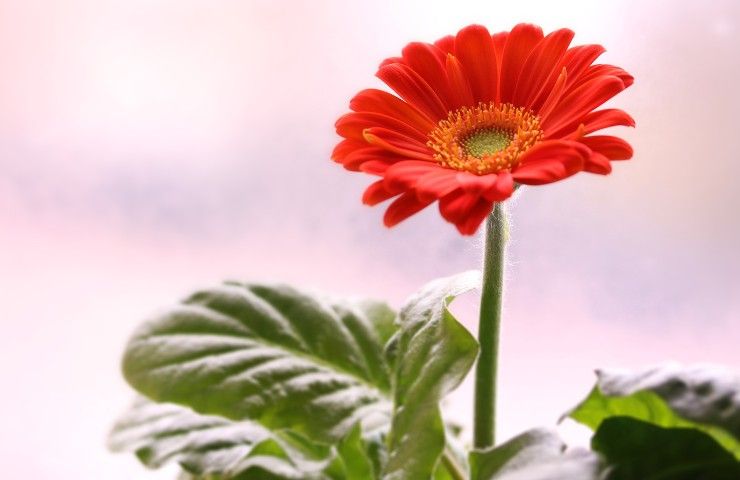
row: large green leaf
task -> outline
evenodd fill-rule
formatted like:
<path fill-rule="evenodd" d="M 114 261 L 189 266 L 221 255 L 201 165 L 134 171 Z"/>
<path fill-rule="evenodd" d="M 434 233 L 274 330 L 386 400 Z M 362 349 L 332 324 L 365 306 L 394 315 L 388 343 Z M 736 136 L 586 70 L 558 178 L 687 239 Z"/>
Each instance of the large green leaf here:
<path fill-rule="evenodd" d="M 694 428 L 664 428 L 629 417 L 609 417 L 602 422 L 592 440 L 592 448 L 602 453 L 610 464 L 607 480 L 735 480 L 740 479 L 740 463 L 711 436 Z"/>
<path fill-rule="evenodd" d="M 722 368 L 702 366 L 684 368 L 674 364 L 670 364 L 637 372 L 598 370 L 598 382 L 586 399 L 568 414 L 572 418 L 596 430 L 605 419 L 614 416 L 626 416 L 645 421 L 661 427 L 695 428 L 708 434 L 740 459 L 740 381 L 737 376 Z"/>
<path fill-rule="evenodd" d="M 388 436 L 389 456 L 383 478 L 394 480 L 417 480 L 430 478 L 445 447 L 445 431 L 439 408 L 439 401 L 462 381 L 474 362 L 478 348 L 477 342 L 470 334 L 453 316 L 448 309 L 448 305 L 454 297 L 480 285 L 480 276 L 478 272 L 468 272 L 463 274 L 437 280 L 430 283 L 409 299 L 400 312 L 398 322 L 401 329 L 392 343 L 390 354 L 395 366 L 394 381 L 394 408 L 391 429 Z"/>
<path fill-rule="evenodd" d="M 602 462 L 598 455 L 582 449 L 567 450 L 566 446 L 555 432 L 545 429 L 535 429 L 524 433 L 496 447 L 484 450 L 474 450 L 470 456 L 472 480 L 597 480 L 601 478 Z"/>
<path fill-rule="evenodd" d="M 220 415 L 235 420 L 250 419 L 271 430 L 289 428 L 316 441 L 333 443 L 344 437 L 357 422 L 366 432 L 387 426 L 391 409 L 389 371 L 383 352 L 384 345 L 397 328 L 393 325 L 394 313 L 382 303 L 363 301 L 333 301 L 310 295 L 287 286 L 232 283 L 198 292 L 152 319 L 136 332 L 126 348 L 123 365 L 125 377 L 133 387 L 154 400 L 185 405 L 200 413 Z"/>
<path fill-rule="evenodd" d="M 218 416 L 202 415 L 182 406 L 172 404 L 156 403 L 140 397 L 114 427 L 109 438 L 109 446 L 114 451 L 132 451 L 149 468 L 158 468 L 169 462 L 178 462 L 187 474 L 195 478 L 257 480 L 266 478 L 285 479 L 335 479 L 354 478 L 345 474 L 339 459 L 332 449 L 326 446 L 316 445 L 286 432 L 271 432 L 256 423 L 248 421 L 235 422 Z"/>

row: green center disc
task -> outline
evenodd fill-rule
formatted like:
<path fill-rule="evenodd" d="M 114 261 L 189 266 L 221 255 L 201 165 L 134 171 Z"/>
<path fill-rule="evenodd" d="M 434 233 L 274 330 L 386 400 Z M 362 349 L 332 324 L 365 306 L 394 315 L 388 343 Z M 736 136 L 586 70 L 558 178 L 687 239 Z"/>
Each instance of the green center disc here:
<path fill-rule="evenodd" d="M 510 144 L 512 137 L 508 132 L 496 129 L 482 129 L 476 131 L 464 139 L 462 143 L 467 153 L 475 157 L 480 158 L 484 156 L 493 154 L 504 149 Z"/>

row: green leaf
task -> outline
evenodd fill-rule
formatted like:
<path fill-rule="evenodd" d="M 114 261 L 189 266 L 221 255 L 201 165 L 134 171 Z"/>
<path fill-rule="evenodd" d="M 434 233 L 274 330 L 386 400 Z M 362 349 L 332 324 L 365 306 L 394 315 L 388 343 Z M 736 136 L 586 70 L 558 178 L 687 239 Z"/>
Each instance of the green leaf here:
<path fill-rule="evenodd" d="M 535 429 L 524 433 L 496 447 L 484 450 L 474 450 L 470 455 L 472 480 L 599 480 L 602 464 L 599 456 L 583 449 L 567 450 L 565 445 L 555 432 L 545 429 Z"/>
<path fill-rule="evenodd" d="M 368 449 L 363 440 L 360 426 L 358 424 L 337 444 L 337 449 L 344 468 L 346 478 L 354 480 L 375 480 L 375 468 L 371 459 L 368 453 Z"/>
<path fill-rule="evenodd" d="M 495 474 L 501 474 L 509 470 L 515 470 L 522 465 L 526 465 L 543 458 L 559 456 L 565 449 L 565 445 L 555 433 L 546 429 L 534 429 L 519 435 L 499 446 L 483 450 L 474 450 L 470 453 L 471 477 L 475 479 L 493 479 Z"/>
<path fill-rule="evenodd" d="M 208 477 L 198 477 L 193 475 L 186 471 L 179 471 L 176 480 L 201 480 Z"/>
<path fill-rule="evenodd" d="M 287 286 L 231 283 L 198 292 L 152 319 L 136 332 L 127 347 L 123 362 L 124 376 L 133 387 L 154 400 L 185 405 L 200 413 L 218 415 L 236 420 L 252 419 L 270 430 L 291 429 L 315 441 L 333 443 L 344 437 L 358 421 L 366 433 L 387 426 L 390 413 L 390 370 L 384 356 L 384 345 L 397 328 L 393 325 L 394 313 L 383 303 L 364 301 L 334 301 L 310 295 Z"/>
<path fill-rule="evenodd" d="M 610 417 L 602 422 L 592 440 L 592 448 L 604 454 L 610 465 L 608 480 L 737 480 L 740 476 L 740 463 L 712 437 L 694 428 L 662 428 L 646 422 L 629 417 Z"/>
<path fill-rule="evenodd" d="M 567 415 L 597 431 L 603 420 L 613 416 L 626 416 L 645 421 L 661 427 L 695 428 L 709 435 L 740 459 L 740 379 L 728 371 L 717 367 L 701 366 L 686 368 L 670 364 L 635 373 L 623 371 L 599 371 L 597 384 L 586 399 Z"/>
<path fill-rule="evenodd" d="M 296 445 L 286 441 L 281 442 L 274 438 L 268 438 L 255 445 L 247 455 L 238 462 L 231 470 L 224 473 L 223 478 L 227 479 L 242 480 L 336 480 L 347 477 L 339 477 L 334 474 L 327 474 L 327 470 L 331 472 L 333 466 L 330 460 L 331 450 L 325 449 L 323 457 L 315 458 L 316 452 L 311 452 L 312 456 L 305 456 L 305 451 L 297 450 L 288 446 L 296 447 Z"/>
<path fill-rule="evenodd" d="M 157 404 L 140 397 L 127 412 L 114 426 L 109 439 L 109 448 L 116 452 L 130 451 L 135 453 L 142 463 L 151 468 L 158 468 L 169 462 L 179 462 L 188 472 L 200 474 L 220 473 L 228 469 L 251 450 L 253 445 L 270 436 L 269 432 L 260 426 L 250 422 L 233 422 L 220 417 L 200 415 L 180 406 L 169 404 Z"/>
<path fill-rule="evenodd" d="M 287 432 L 270 432 L 259 425 L 249 421 L 234 422 L 221 417 L 198 414 L 187 408 L 178 405 L 155 403 L 140 397 L 134 403 L 132 407 L 115 425 L 109 438 L 109 447 L 114 451 L 133 451 L 142 463 L 151 468 L 158 468 L 169 462 L 178 462 L 184 470 L 183 478 L 241 479 L 254 479 L 273 478 L 277 479 L 310 478 L 316 479 L 343 478 L 326 474 L 335 454 L 328 446 L 316 445 Z"/>
<path fill-rule="evenodd" d="M 332 478 L 376 478 L 381 471 L 390 478 L 430 478 L 434 471 L 438 478 L 449 478 L 449 465 L 437 462 L 446 440 L 438 403 L 441 398 L 460 383 L 474 361 L 478 344 L 446 308 L 454 296 L 478 285 L 478 274 L 471 273 L 430 283 L 407 303 L 395 324 L 395 313 L 382 303 L 365 301 L 343 301 L 313 296 L 288 287 L 230 283 L 199 292 L 147 322 L 130 340 L 123 363 L 125 377 L 134 388 L 155 401 L 184 405 L 204 416 L 264 428 L 265 438 L 249 438 L 235 464 L 213 470 L 228 475 L 274 475 L 284 479 L 310 470 Z M 330 462 L 325 451 L 306 456 L 305 449 L 285 442 L 305 437 L 310 444 L 335 445 Z M 194 460 L 183 452 L 177 452 L 183 466 Z M 410 442 L 407 435 L 421 435 L 419 442 Z M 386 439 L 392 415 L 394 431 Z M 302 458 L 297 460 L 294 450 L 301 452 Z M 204 459 L 200 471 L 209 465 Z"/>
<path fill-rule="evenodd" d="M 468 272 L 463 274 L 441 279 L 431 282 L 410 298 L 399 314 L 400 331 L 391 343 L 395 367 L 394 376 L 394 408 L 391 429 L 388 436 L 389 457 L 384 473 L 384 478 L 392 480 L 409 479 L 427 479 L 432 476 L 445 444 L 445 431 L 439 408 L 439 401 L 462 381 L 474 362 L 478 348 L 477 342 L 470 334 L 453 316 L 447 308 L 454 297 L 480 285 L 480 275 L 476 272 Z"/>

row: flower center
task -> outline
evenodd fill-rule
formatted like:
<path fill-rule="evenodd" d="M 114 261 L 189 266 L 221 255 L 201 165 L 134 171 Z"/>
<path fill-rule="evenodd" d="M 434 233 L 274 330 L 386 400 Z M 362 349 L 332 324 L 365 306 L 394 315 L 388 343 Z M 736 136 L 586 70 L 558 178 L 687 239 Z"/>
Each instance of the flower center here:
<path fill-rule="evenodd" d="M 463 146 L 466 153 L 475 157 L 480 158 L 486 155 L 490 155 L 502 150 L 508 146 L 512 140 L 512 136 L 509 131 L 492 128 L 484 128 L 473 132 L 466 137 L 462 141 Z"/>
<path fill-rule="evenodd" d="M 428 146 L 434 151 L 434 158 L 443 166 L 480 175 L 495 173 L 511 169 L 517 165 L 522 154 L 540 140 L 543 136 L 538 117 L 530 111 L 507 104 L 481 103 L 475 107 L 463 107 L 449 113 L 447 119 L 441 120 L 429 136 Z"/>

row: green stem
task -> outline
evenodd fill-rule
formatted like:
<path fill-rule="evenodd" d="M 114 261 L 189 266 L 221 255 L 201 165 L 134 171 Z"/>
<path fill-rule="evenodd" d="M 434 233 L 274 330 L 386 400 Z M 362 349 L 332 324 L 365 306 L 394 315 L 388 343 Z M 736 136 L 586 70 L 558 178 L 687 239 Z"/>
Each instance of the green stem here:
<path fill-rule="evenodd" d="M 503 203 L 496 203 L 486 222 L 483 279 L 480 309 L 479 330 L 478 337 L 480 345 L 480 350 L 475 373 L 474 431 L 474 447 L 480 449 L 495 446 L 496 388 L 499 338 L 501 314 L 506 238 L 508 234 L 506 213 Z"/>

